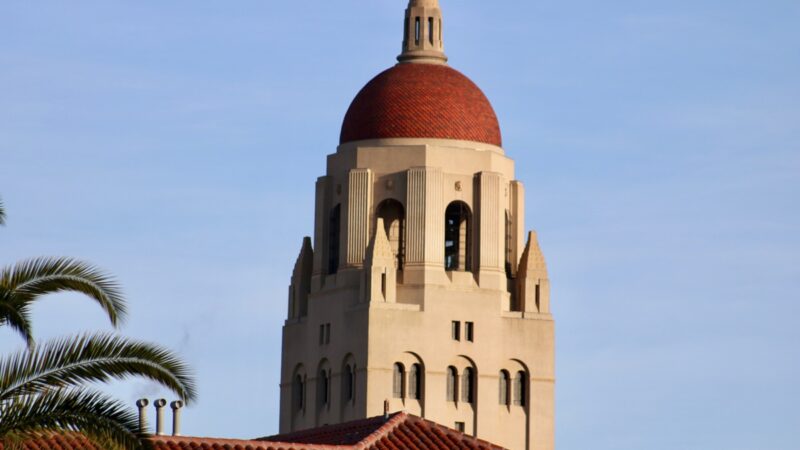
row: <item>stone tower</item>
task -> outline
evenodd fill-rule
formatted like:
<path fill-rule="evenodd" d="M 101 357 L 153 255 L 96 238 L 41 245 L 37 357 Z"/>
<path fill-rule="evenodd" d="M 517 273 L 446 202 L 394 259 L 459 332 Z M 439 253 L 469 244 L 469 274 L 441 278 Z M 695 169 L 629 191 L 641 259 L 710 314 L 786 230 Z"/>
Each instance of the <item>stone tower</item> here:
<path fill-rule="evenodd" d="M 548 275 L 535 234 L 524 231 L 524 186 L 514 178 L 514 162 L 504 154 L 496 113 L 480 89 L 461 73 L 449 67 L 444 53 L 442 13 L 437 0 L 411 0 L 406 11 L 402 54 L 398 64 L 375 77 L 357 95 L 346 114 L 337 151 L 327 157 L 327 174 L 317 179 L 313 246 L 310 238 L 305 239 L 292 276 L 287 319 L 283 331 L 280 420 L 281 433 L 380 415 L 387 401 L 390 411 L 405 411 L 514 449 L 553 450 L 554 443 L 554 324 L 550 311 Z"/>

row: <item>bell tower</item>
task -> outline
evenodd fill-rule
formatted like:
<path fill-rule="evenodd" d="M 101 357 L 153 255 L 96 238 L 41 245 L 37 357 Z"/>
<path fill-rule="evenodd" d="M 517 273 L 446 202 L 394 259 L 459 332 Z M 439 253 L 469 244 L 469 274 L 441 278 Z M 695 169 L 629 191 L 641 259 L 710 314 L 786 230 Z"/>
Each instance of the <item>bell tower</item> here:
<path fill-rule="evenodd" d="M 326 173 L 316 181 L 314 237 L 304 239 L 292 274 L 282 348 L 280 429 L 282 433 L 381 415 L 386 401 L 391 411 L 404 411 L 514 449 L 552 450 L 554 445 L 554 323 L 550 310 L 549 282 L 545 260 L 534 232 L 525 232 L 524 185 L 514 177 L 514 162 L 504 153 L 498 120 L 488 99 L 472 81 L 448 65 L 442 40 L 442 13 L 437 0 L 411 0 L 406 11 L 402 54 L 399 63 L 373 78 L 356 96 L 346 113 L 337 150 L 327 157 Z"/>

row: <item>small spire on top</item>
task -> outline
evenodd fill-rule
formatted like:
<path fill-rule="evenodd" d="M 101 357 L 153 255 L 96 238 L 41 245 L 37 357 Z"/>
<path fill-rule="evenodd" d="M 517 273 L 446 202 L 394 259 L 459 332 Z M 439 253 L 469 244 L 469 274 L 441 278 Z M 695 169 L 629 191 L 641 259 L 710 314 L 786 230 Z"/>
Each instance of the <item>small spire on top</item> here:
<path fill-rule="evenodd" d="M 401 63 L 417 63 L 446 64 L 447 58 L 444 53 L 442 25 L 442 15 L 438 0 L 410 0 L 405 13 L 405 20 L 403 46 L 402 52 L 398 59 Z"/>

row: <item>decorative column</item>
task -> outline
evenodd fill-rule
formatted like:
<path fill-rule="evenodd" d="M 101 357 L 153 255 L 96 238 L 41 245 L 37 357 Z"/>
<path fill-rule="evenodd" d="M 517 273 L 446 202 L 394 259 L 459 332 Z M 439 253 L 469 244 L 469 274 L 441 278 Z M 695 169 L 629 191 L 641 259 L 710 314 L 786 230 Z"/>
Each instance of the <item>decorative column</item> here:
<path fill-rule="evenodd" d="M 348 179 L 348 191 L 347 222 L 345 227 L 347 238 L 346 243 L 345 266 L 349 268 L 363 266 L 366 250 L 370 236 L 370 213 L 372 209 L 372 173 L 370 169 L 354 169 L 349 172 Z"/>
<path fill-rule="evenodd" d="M 407 225 L 406 230 L 407 242 L 406 247 L 405 282 L 413 284 L 421 284 L 433 281 L 441 282 L 444 275 L 444 217 L 443 194 L 443 176 L 441 168 L 423 167 L 409 169 L 407 173 Z"/>
<path fill-rule="evenodd" d="M 480 172 L 479 177 L 479 233 L 478 237 L 479 259 L 479 274 L 478 279 L 480 287 L 490 289 L 506 289 L 505 260 L 505 209 L 500 207 L 505 204 L 504 199 L 505 192 L 503 188 L 504 184 L 500 174 L 493 172 Z"/>

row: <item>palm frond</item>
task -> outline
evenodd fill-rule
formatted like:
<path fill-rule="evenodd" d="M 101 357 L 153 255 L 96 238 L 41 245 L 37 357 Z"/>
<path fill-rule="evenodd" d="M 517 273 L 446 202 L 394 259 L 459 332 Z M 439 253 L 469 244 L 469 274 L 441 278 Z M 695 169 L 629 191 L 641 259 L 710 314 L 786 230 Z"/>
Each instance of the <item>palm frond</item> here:
<path fill-rule="evenodd" d="M 196 388 L 190 369 L 177 355 L 162 347 L 107 334 L 89 334 L 49 341 L 35 346 L 31 350 L 21 351 L 0 360 L 0 403 L 19 397 L 40 394 L 54 388 L 62 389 L 75 387 L 87 382 L 105 382 L 113 379 L 117 380 L 135 376 L 149 379 L 169 389 L 189 403 L 196 399 Z"/>
<path fill-rule="evenodd" d="M 36 395 L 17 397 L 10 401 L 2 403 L 2 421 L 0 421 L 0 440 L 12 443 L 18 443 L 45 437 L 54 432 L 76 432 L 99 448 L 106 449 L 123 449 L 138 450 L 146 447 L 146 439 L 138 428 L 138 421 L 135 413 L 120 402 L 109 398 L 104 394 L 95 391 L 77 390 L 54 390 Z"/>
<path fill-rule="evenodd" d="M 6 214 L 5 211 L 4 205 L 1 197 L 0 199 L 0 225 L 5 225 Z"/>
<path fill-rule="evenodd" d="M 53 293 L 71 291 L 84 294 L 97 302 L 107 314 L 113 326 L 117 326 L 126 317 L 127 309 L 117 281 L 90 264 L 70 258 L 49 258 L 41 257 L 23 261 L 0 270 L 0 301 L 9 305 L 0 311 L 0 325 L 9 324 L 22 333 L 30 345 L 30 323 L 27 313 L 28 306 L 42 296 Z M 8 314 L 9 308 L 15 308 L 18 312 L 15 325 L 12 317 Z"/>
<path fill-rule="evenodd" d="M 30 347 L 34 343 L 31 326 L 31 322 L 29 316 L 29 308 L 26 306 L 18 307 L 4 300 L 4 295 L 3 288 L 0 286 L 0 326 L 5 325 L 9 326 L 23 336 Z"/>

